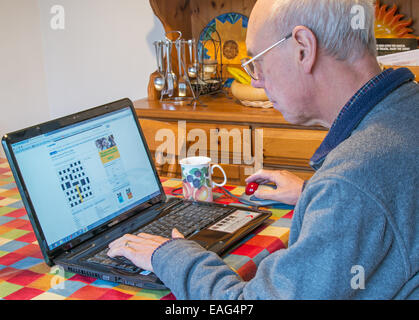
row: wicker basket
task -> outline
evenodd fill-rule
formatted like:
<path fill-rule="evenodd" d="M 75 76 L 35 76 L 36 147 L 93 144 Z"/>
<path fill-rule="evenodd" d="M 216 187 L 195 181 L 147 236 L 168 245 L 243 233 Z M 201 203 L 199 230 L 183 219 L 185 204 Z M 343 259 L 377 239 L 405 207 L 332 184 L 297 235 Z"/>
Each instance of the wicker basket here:
<path fill-rule="evenodd" d="M 268 100 L 269 101 L 253 101 L 239 100 L 242 105 L 250 107 L 267 108 L 271 108 L 273 107 L 273 103 Z"/>

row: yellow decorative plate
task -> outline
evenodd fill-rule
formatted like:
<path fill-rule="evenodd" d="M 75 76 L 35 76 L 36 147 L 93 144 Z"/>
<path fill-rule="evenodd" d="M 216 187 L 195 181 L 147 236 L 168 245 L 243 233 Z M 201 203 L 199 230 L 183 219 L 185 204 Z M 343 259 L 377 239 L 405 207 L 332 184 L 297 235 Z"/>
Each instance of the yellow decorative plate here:
<path fill-rule="evenodd" d="M 203 58 L 210 60 L 217 60 L 219 64 L 228 65 L 240 65 L 240 60 L 247 57 L 247 50 L 245 42 L 246 38 L 248 18 L 240 13 L 229 13 L 223 14 L 215 18 L 205 27 L 201 33 L 199 40 L 205 44 L 203 49 L 201 45 L 198 51 L 203 50 Z M 220 41 L 222 45 L 218 44 L 218 49 L 222 52 L 216 52 L 217 48 L 211 40 Z"/>

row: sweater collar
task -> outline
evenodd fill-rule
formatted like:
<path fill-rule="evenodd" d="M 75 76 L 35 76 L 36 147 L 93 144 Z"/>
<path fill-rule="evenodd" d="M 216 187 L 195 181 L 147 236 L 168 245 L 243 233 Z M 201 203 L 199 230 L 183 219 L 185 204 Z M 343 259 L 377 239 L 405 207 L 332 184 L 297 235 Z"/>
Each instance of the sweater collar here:
<path fill-rule="evenodd" d="M 381 101 L 393 91 L 404 83 L 415 79 L 414 75 L 408 68 L 402 68 L 395 70 L 389 68 L 373 78 L 364 85 L 345 105 L 340 112 L 322 143 L 311 159 L 310 166 L 317 171 L 322 165 L 327 155 L 341 143 L 349 137 L 359 124 L 372 109 Z"/>

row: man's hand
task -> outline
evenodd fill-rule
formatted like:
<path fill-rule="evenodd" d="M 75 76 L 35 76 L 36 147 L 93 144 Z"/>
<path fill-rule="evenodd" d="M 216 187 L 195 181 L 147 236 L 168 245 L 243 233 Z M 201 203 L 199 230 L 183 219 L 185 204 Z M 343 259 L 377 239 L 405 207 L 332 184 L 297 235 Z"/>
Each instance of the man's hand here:
<path fill-rule="evenodd" d="M 255 182 L 259 184 L 265 184 L 269 182 L 272 182 L 276 184 L 277 188 L 276 190 L 257 190 L 254 195 L 258 198 L 263 199 L 279 201 L 280 202 L 291 205 L 295 205 L 297 202 L 301 194 L 304 180 L 291 173 L 287 171 L 280 171 L 266 170 L 262 169 L 246 179 L 246 183 Z"/>
<path fill-rule="evenodd" d="M 151 260 L 152 255 L 157 248 L 164 243 L 170 240 L 170 239 L 159 236 L 152 235 L 144 233 L 141 233 L 136 236 L 135 235 L 127 234 L 122 237 L 117 239 L 109 244 L 110 249 L 107 254 L 111 257 L 119 256 L 123 256 L 133 262 L 138 267 L 149 271 L 153 271 Z M 172 234 L 172 238 L 185 238 L 177 229 L 173 229 Z"/>

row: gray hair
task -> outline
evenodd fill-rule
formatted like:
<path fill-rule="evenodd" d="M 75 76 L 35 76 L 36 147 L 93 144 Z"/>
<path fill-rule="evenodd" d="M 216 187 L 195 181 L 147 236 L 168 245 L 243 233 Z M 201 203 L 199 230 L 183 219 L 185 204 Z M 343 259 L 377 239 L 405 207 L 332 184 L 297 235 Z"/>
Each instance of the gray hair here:
<path fill-rule="evenodd" d="M 367 53 L 376 56 L 376 40 L 374 32 L 374 17 L 375 11 L 373 5 L 373 0 L 276 0 L 272 8 L 271 15 L 268 19 L 283 37 L 294 29 L 293 28 L 300 25 L 308 28 L 316 35 L 319 47 L 325 50 L 326 54 L 335 57 L 339 60 L 355 60 Z"/>

